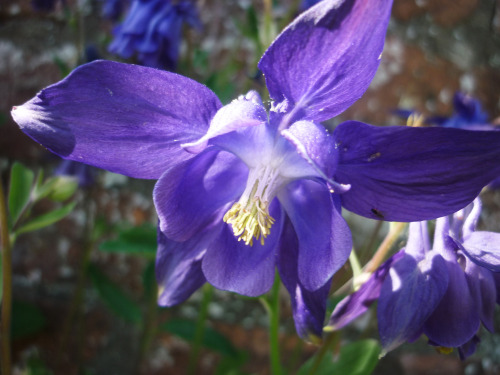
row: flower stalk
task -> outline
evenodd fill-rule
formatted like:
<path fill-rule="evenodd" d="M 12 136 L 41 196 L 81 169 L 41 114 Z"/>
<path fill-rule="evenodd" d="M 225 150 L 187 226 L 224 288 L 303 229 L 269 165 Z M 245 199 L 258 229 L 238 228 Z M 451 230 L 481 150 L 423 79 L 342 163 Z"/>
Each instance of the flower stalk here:
<path fill-rule="evenodd" d="M 0 183 L 0 242 L 2 257 L 2 278 L 3 276 L 2 293 L 1 322 L 0 323 L 1 347 L 1 363 L 2 374 L 11 374 L 11 340 L 10 335 L 12 304 L 12 252 L 8 224 L 7 208 L 2 183 Z"/>

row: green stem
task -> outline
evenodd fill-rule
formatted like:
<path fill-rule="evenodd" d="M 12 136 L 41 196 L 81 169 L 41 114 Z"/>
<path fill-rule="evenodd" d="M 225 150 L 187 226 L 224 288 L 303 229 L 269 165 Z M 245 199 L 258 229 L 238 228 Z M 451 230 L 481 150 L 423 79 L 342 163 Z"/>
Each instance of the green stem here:
<path fill-rule="evenodd" d="M 197 368 L 199 354 L 202 344 L 204 335 L 206 320 L 208 313 L 208 307 L 212 298 L 213 292 L 213 288 L 210 284 L 206 283 L 203 288 L 203 298 L 201 304 L 197 322 L 196 323 L 195 334 L 191 350 L 189 363 L 187 373 L 189 375 L 195 374 L 196 366 Z"/>
<path fill-rule="evenodd" d="M 7 208 L 3 190 L 2 182 L 0 181 L 0 242 L 2 257 L 2 264 L 3 286 L 0 327 L 1 343 L 1 356 L 2 362 L 1 367 L 3 375 L 11 375 L 11 342 L 10 338 L 12 303 L 12 258 L 10 238 L 8 224 Z"/>
<path fill-rule="evenodd" d="M 406 227 L 409 223 L 394 222 L 396 223 L 391 223 L 390 229 L 388 233 L 372 258 L 365 268 L 365 272 L 374 272 L 382 263 L 386 258 L 387 255 L 395 242 Z"/>
<path fill-rule="evenodd" d="M 328 334 L 325 339 L 322 346 L 320 348 L 314 360 L 314 362 L 308 374 L 309 375 L 314 375 L 318 369 L 326 353 L 328 353 L 331 347 L 338 342 L 339 336 L 337 332 L 333 332 L 335 333 Z"/>
<path fill-rule="evenodd" d="M 271 292 L 269 308 L 268 309 L 270 321 L 270 351 L 271 373 L 274 375 L 281 375 L 283 371 L 280 359 L 279 342 L 279 297 L 280 281 L 277 275 Z"/>

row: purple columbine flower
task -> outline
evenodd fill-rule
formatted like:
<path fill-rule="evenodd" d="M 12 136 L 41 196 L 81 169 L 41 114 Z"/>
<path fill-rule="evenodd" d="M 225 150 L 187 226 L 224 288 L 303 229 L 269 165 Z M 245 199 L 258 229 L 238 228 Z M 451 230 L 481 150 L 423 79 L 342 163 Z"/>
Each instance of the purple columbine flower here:
<path fill-rule="evenodd" d="M 496 130 L 495 126 L 489 122 L 489 116 L 482 108 L 480 101 L 472 97 L 461 92 L 456 92 L 453 98 L 453 103 L 454 113 L 449 117 L 438 117 L 429 119 L 430 124 L 434 123 L 440 126 L 466 129 L 471 130 Z"/>
<path fill-rule="evenodd" d="M 381 266 L 359 290 L 339 303 L 332 314 L 327 330 L 341 328 L 365 312 L 371 303 L 378 299 L 377 313 L 380 337 L 385 353 L 407 341 L 415 341 L 422 333 L 427 336 L 430 344 L 445 352 L 450 348 L 457 348 L 462 359 L 473 353 L 479 340 L 477 333 L 481 323 L 489 330 L 493 332 L 493 314 L 500 290 L 500 280 L 492 271 L 500 271 L 500 233 L 476 232 L 475 228 L 481 211 L 481 204 L 478 197 L 471 206 L 454 214 L 450 225 L 448 217 L 437 219 L 433 247 L 429 243 L 426 222 L 410 223 L 409 238 L 406 248 L 397 253 Z"/>
<path fill-rule="evenodd" d="M 109 51 L 125 58 L 130 58 L 136 54 L 140 63 L 146 66 L 170 70 L 176 70 L 179 53 L 183 24 L 186 23 L 195 28 L 201 27 L 195 4 L 190 0 L 134 0 L 123 23 L 114 30 L 115 37 L 109 47 Z"/>
<path fill-rule="evenodd" d="M 112 21 L 118 21 L 129 4 L 130 0 L 101 0 L 102 6 L 101 12 L 103 17 Z"/>
<path fill-rule="evenodd" d="M 250 296 L 262 295 L 270 289 L 277 269 L 291 297 L 297 331 L 303 337 L 312 339 L 322 334 L 327 297 L 332 277 L 348 258 L 351 248 L 351 233 L 341 214 L 341 206 L 366 217 L 394 221 L 418 221 L 450 214 L 470 203 L 488 182 L 500 173 L 500 134 L 439 128 L 377 127 L 353 121 L 344 122 L 331 134 L 319 123 L 340 114 L 365 92 L 379 64 L 392 3 L 388 0 L 374 2 L 370 0 L 325 0 L 297 18 L 272 44 L 259 62 L 273 103 L 268 113 L 257 93 L 251 92 L 224 106 L 207 87 L 180 75 L 139 66 L 101 61 L 79 67 L 64 80 L 43 90 L 34 98 L 13 110 L 12 115 L 25 133 L 57 155 L 137 178 L 158 179 L 154 192 L 154 201 L 159 216 L 157 268 L 157 279 L 160 285 L 159 303 L 167 307 L 184 301 L 206 281 L 218 288 Z"/>

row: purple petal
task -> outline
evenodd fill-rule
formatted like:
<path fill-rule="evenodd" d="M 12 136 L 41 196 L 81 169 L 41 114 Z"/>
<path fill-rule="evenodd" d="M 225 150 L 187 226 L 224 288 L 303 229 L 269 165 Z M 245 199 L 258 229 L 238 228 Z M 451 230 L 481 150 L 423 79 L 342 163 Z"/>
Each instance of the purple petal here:
<path fill-rule="evenodd" d="M 477 345 L 481 342 L 480 338 L 476 335 L 474 335 L 473 338 L 466 343 L 458 347 L 459 356 L 462 361 L 463 361 L 474 353 L 476 350 Z"/>
<path fill-rule="evenodd" d="M 418 128 L 393 126 L 387 127 L 376 127 L 358 122 L 350 121 L 340 125 L 335 129 L 334 136 L 340 151 L 339 163 L 336 178 L 338 182 L 351 185 L 351 189 L 341 197 L 345 208 L 366 217 L 391 221 L 419 221 L 447 215 L 457 211 L 470 203 L 489 182 L 500 174 L 500 132 L 485 132 L 446 128 Z"/>
<path fill-rule="evenodd" d="M 263 246 L 256 240 L 252 246 L 246 245 L 243 241 L 239 241 L 234 235 L 230 225 L 222 224 L 222 230 L 218 236 L 208 247 L 202 263 L 202 268 L 208 282 L 219 289 L 226 290 L 249 296 L 258 296 L 267 292 L 271 287 L 274 280 L 277 248 L 282 229 L 282 215 L 281 208 L 275 199 L 270 208 L 271 216 L 277 220 L 272 227 L 270 235 L 266 239 Z"/>
<path fill-rule="evenodd" d="M 279 198 L 292 223 L 298 238 L 299 244 L 298 267 L 298 276 L 302 285 L 310 291 L 315 291 L 322 287 L 347 260 L 351 251 L 352 245 L 351 233 L 347 224 L 341 215 L 340 198 L 336 195 L 331 194 L 325 184 L 307 180 L 300 180 L 290 184 L 279 194 Z"/>
<path fill-rule="evenodd" d="M 289 219 L 286 218 L 281 239 L 278 257 L 278 268 L 281 279 L 290 294 L 295 325 L 298 335 L 304 339 L 316 343 L 321 339 L 326 309 L 326 304 L 330 287 L 331 279 L 324 286 L 313 292 L 309 291 L 300 283 L 298 275 L 298 259 L 299 245 L 297 236 Z"/>
<path fill-rule="evenodd" d="M 308 121 L 299 121 L 294 123 L 291 127 L 282 131 L 281 134 L 294 145 L 297 151 L 318 173 L 321 177 L 337 188 L 332 189 L 339 193 L 347 191 L 349 187 L 337 184 L 332 178 L 336 169 L 338 161 L 338 152 L 335 147 L 333 139 L 324 126 Z"/>
<path fill-rule="evenodd" d="M 407 255 L 393 264 L 386 279 L 382 285 L 378 306 L 377 317 L 381 343 L 385 352 L 392 350 L 406 341 L 410 340 L 420 333 L 426 320 L 435 309 L 446 291 L 448 284 L 448 276 L 445 260 L 438 254 L 434 252 L 429 252 L 424 260 L 418 262 L 411 256 Z"/>
<path fill-rule="evenodd" d="M 267 113 L 259 98 L 255 98 L 254 92 L 250 92 L 246 97 L 242 97 L 221 108 L 215 115 L 206 134 L 202 137 L 194 142 L 181 145 L 188 151 L 194 153 L 200 153 L 207 145 L 209 140 L 215 137 L 241 129 L 264 124 L 267 122 Z M 247 99 L 247 97 L 251 98 L 254 100 Z"/>
<path fill-rule="evenodd" d="M 190 142 L 200 137 L 205 133 L 212 118 L 221 105 L 214 93 L 204 86 L 182 76 L 149 68 L 106 61 L 97 61 L 79 67 L 62 81 L 43 90 L 34 98 L 23 105 L 13 109 L 12 116 L 26 134 L 53 152 L 67 159 L 82 162 L 115 172 L 138 178 L 159 178 L 167 168 L 193 156 L 179 147 L 183 143 Z"/>
<path fill-rule="evenodd" d="M 467 260 L 465 269 L 467 282 L 472 293 L 483 324 L 490 332 L 494 332 L 494 316 L 496 297 L 496 290 L 495 281 L 491 272 Z"/>
<path fill-rule="evenodd" d="M 478 330 L 480 325 L 480 318 L 476 301 L 468 285 L 464 272 L 459 264 L 446 261 L 449 277 L 448 288 L 437 307 L 426 322 L 424 326 L 424 334 L 433 342 L 440 346 L 449 347 L 457 347 L 464 344 L 471 339 Z"/>
<path fill-rule="evenodd" d="M 392 264 L 400 259 L 404 256 L 404 252 L 400 251 L 384 262 L 370 277 L 356 292 L 350 295 L 337 304 L 331 316 L 327 326 L 327 330 L 339 330 L 366 312 L 373 302 L 379 298 L 382 285 L 387 275 Z"/>
<path fill-rule="evenodd" d="M 160 221 L 160 227 L 167 237 L 176 241 L 185 241 L 202 230 L 216 219 L 221 221 L 224 209 L 228 203 L 233 201 L 240 196 L 245 187 L 248 170 L 244 164 L 232 154 L 225 152 L 206 152 L 192 159 L 177 165 L 167 171 L 158 181 L 153 192 L 153 197 Z"/>
<path fill-rule="evenodd" d="M 201 269 L 201 263 L 207 244 L 213 239 L 214 235 L 212 227 L 187 241 L 183 242 L 176 242 L 169 239 L 158 229 L 158 250 L 156 262 L 156 275 L 160 290 L 158 300 L 158 304 L 162 306 L 173 306 L 186 300 L 195 291 L 204 284 L 206 280 Z"/>
<path fill-rule="evenodd" d="M 480 266 L 488 269 L 494 272 L 500 272 L 500 233 L 478 231 L 470 233 L 463 244 L 462 250 L 467 256 L 467 257 Z"/>
<path fill-rule="evenodd" d="M 264 74 L 271 98 L 277 102 L 289 102 L 298 116 L 288 120 L 304 119 L 318 121 L 327 120 L 342 112 L 363 95 L 370 83 L 379 65 L 391 9 L 392 1 L 388 0 L 375 2 L 368 0 L 325 0 L 301 15 L 282 32 L 265 53 L 259 63 L 259 67 Z"/>

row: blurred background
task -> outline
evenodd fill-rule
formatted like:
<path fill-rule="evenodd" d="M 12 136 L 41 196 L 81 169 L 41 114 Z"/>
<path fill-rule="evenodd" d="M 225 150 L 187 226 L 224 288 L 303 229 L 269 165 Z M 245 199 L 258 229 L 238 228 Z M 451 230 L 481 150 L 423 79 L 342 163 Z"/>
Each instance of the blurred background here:
<path fill-rule="evenodd" d="M 269 374 L 268 343 L 266 311 L 258 300 L 204 288 L 183 304 L 172 308 L 158 308 L 155 303 L 156 289 L 153 270 L 156 244 L 156 215 L 151 197 L 154 181 L 137 180 L 103 171 L 61 172 L 61 161 L 22 133 L 9 115 L 11 107 L 25 102 L 46 86 L 58 81 L 79 64 L 98 58 L 144 64 L 141 55 L 123 56 L 124 44 L 110 53 L 109 46 L 120 41 L 120 28 L 130 6 L 126 0 L 0 0 L 0 170 L 3 183 L 6 187 L 11 167 L 17 161 L 30 169 L 50 175 L 57 172 L 76 175 L 82 178 L 74 199 L 76 206 L 70 214 L 53 226 L 19 236 L 13 250 L 13 360 L 16 374 L 176 374 L 191 371 L 198 374 Z M 376 125 L 405 125 L 406 119 L 396 113 L 396 108 L 415 111 L 427 117 L 451 117 L 456 110 L 453 105 L 454 94 L 458 91 L 476 98 L 481 104 L 489 124 L 500 124 L 500 0 L 395 0 L 381 65 L 366 94 L 349 109 L 329 122 L 332 127 L 345 120 L 355 119 Z M 299 13 L 303 6 L 302 1 L 201 0 L 194 3 L 195 13 L 185 15 L 177 36 L 179 53 L 176 71 L 207 85 L 226 103 L 251 89 L 265 90 L 263 78 L 257 70 L 257 61 L 277 33 Z M 448 356 L 438 354 L 422 340 L 414 344 L 407 344 L 383 358 L 375 370 L 375 374 L 500 374 L 500 335 L 483 332 L 481 345 L 475 355 L 462 363 L 454 353 Z M 285 363 L 291 374 L 316 351 L 316 347 L 301 342 L 295 334 L 288 298 L 283 290 L 281 317 L 281 346 Z M 492 189 L 484 194 L 482 229 L 500 232 L 500 194 Z M 376 223 L 346 214 L 352 226 L 355 244 L 360 248 L 367 244 Z M 376 323 L 369 316 L 343 333 L 346 340 L 377 336 Z M 208 316 L 203 343 L 193 365 L 192 346 L 200 313 Z M 33 207 L 34 214 L 48 211 L 57 203 L 42 200 Z M 384 235 L 385 225 L 374 240 L 375 246 Z M 170 62 L 161 68 L 174 70 Z M 405 237 L 394 247 L 400 249 Z M 497 306 L 497 329 L 500 324 Z"/>

